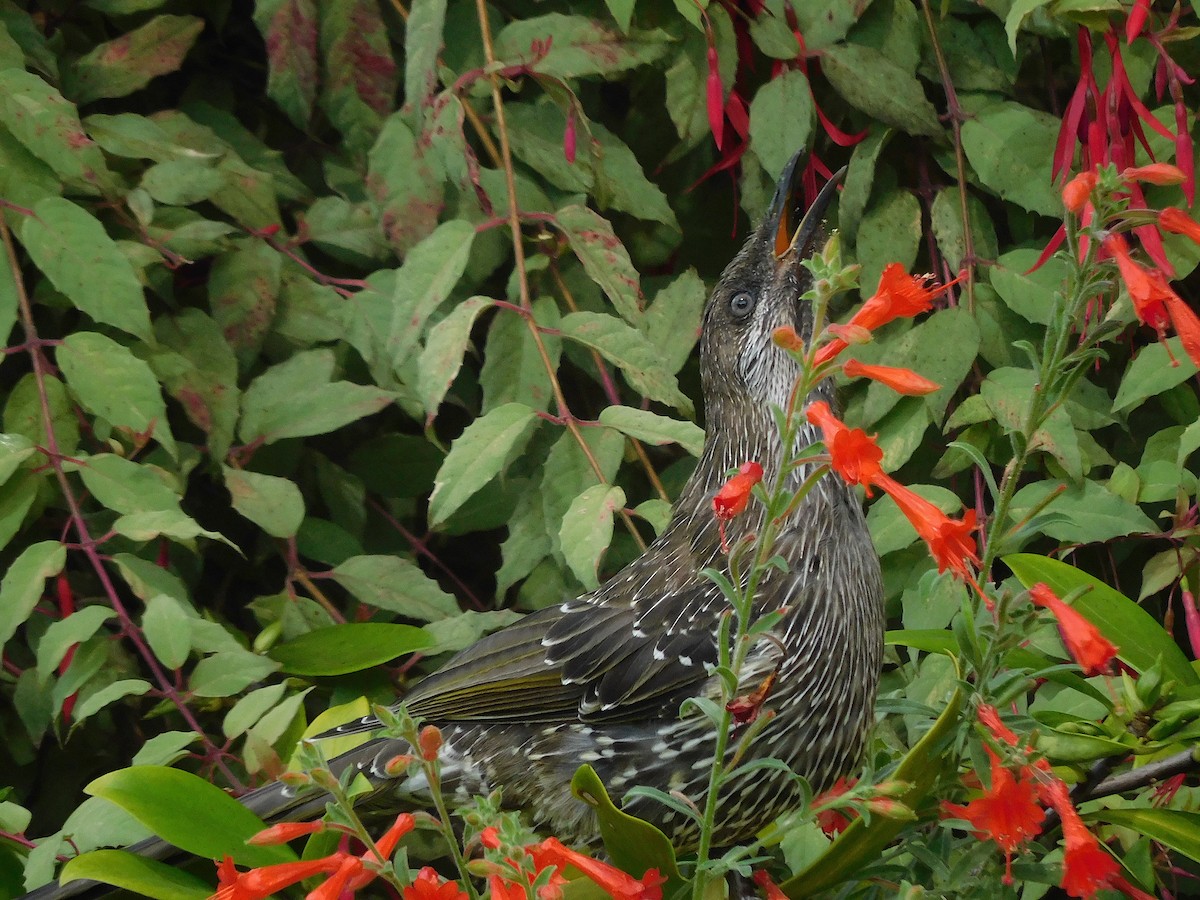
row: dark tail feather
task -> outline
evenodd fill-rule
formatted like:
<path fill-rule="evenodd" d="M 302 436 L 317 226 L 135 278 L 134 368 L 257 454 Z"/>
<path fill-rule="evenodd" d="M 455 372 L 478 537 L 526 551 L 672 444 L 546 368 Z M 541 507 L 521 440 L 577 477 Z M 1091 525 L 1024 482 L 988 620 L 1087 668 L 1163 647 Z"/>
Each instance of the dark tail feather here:
<path fill-rule="evenodd" d="M 277 782 L 254 790 L 239 798 L 239 802 L 269 824 L 281 821 L 303 821 L 313 819 L 323 814 L 331 795 L 322 791 L 305 790 L 300 791 Z M 376 785 L 386 780 L 377 770 L 376 760 L 385 760 L 408 747 L 404 742 L 382 739 L 368 742 L 330 761 L 330 768 L 336 776 L 354 766 Z M 63 885 L 53 881 L 24 895 L 17 900 L 67 900 L 71 898 L 94 900 L 118 890 L 114 886 L 90 880 L 76 880 Z M 141 856 L 177 865 L 190 855 L 160 838 L 151 837 L 124 849 Z"/>

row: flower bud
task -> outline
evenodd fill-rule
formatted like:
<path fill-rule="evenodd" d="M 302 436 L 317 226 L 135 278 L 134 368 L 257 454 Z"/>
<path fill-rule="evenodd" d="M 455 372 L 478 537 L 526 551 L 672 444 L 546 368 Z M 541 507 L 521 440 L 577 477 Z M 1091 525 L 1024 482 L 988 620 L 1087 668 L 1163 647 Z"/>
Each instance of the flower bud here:
<path fill-rule="evenodd" d="M 442 734 L 436 726 L 429 725 L 421 729 L 418 738 L 419 747 L 423 759 L 427 761 L 435 761 L 443 742 Z"/>

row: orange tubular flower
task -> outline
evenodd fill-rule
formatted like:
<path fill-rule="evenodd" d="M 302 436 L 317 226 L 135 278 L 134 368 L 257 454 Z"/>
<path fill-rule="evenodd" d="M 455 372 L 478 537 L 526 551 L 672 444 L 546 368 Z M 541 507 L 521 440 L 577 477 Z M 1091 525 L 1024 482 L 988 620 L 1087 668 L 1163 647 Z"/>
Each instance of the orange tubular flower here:
<path fill-rule="evenodd" d="M 421 869 L 411 885 L 404 888 L 402 894 L 403 900 L 469 900 L 468 896 L 454 881 L 443 881 L 433 868 L 428 866 Z"/>
<path fill-rule="evenodd" d="M 1088 676 L 1110 671 L 1112 662 L 1119 649 L 1100 634 L 1099 630 L 1079 612 L 1063 601 L 1044 583 L 1037 583 L 1030 590 L 1030 597 L 1035 605 L 1049 609 L 1057 619 L 1064 643 L 1071 655 Z"/>
<path fill-rule="evenodd" d="M 345 858 L 336 872 L 321 885 L 307 895 L 306 900 L 338 900 L 346 889 L 349 881 L 363 871 L 362 861 L 358 857 L 350 856 Z"/>
<path fill-rule="evenodd" d="M 1127 244 L 1121 235 L 1113 234 L 1104 241 L 1104 248 L 1116 261 L 1122 278 L 1128 290 L 1139 320 L 1162 333 L 1169 319 L 1165 303 L 1166 296 L 1170 291 L 1163 278 L 1153 279 L 1151 271 L 1143 268 L 1131 258 Z"/>
<path fill-rule="evenodd" d="M 932 308 L 932 300 L 959 280 L 955 280 L 941 286 L 927 287 L 930 276 L 907 274 L 899 263 L 892 263 L 885 266 L 876 293 L 863 304 L 847 324 L 872 331 L 898 318 L 915 316 Z M 843 338 L 836 338 L 816 352 L 816 363 L 821 364 L 830 361 L 850 345 Z"/>
<path fill-rule="evenodd" d="M 1195 243 L 1200 244 L 1200 223 L 1198 223 L 1180 209 L 1173 207 L 1167 207 L 1160 212 L 1158 224 L 1163 230 L 1173 233 L 1185 235 Z"/>
<path fill-rule="evenodd" d="M 714 495 L 712 503 L 715 516 L 720 520 L 730 520 L 746 510 L 753 487 L 762 481 L 763 473 L 762 467 L 758 462 L 748 461 L 740 467 L 738 473 L 730 478 Z"/>
<path fill-rule="evenodd" d="M 901 394 L 916 396 L 932 393 L 940 389 L 940 385 L 906 368 L 867 364 L 851 359 L 844 364 L 843 371 L 848 378 L 864 377 L 881 383 Z"/>
<path fill-rule="evenodd" d="M 1095 189 L 1098 179 L 1097 174 L 1093 171 L 1079 173 L 1065 185 L 1062 192 L 1062 199 L 1067 210 L 1073 213 L 1079 213 L 1089 201 L 1091 193 Z"/>
<path fill-rule="evenodd" d="M 831 466 L 848 484 L 863 484 L 867 490 L 867 496 L 871 495 L 870 486 L 878 476 L 883 475 L 880 465 L 883 455 L 873 439 L 857 428 L 851 429 L 834 416 L 828 404 L 823 401 L 816 401 L 807 407 L 806 414 L 809 422 L 821 428 L 825 444 L 830 456 Z"/>
<path fill-rule="evenodd" d="M 997 740 L 1015 747 L 1019 745 L 1019 739 L 1013 731 L 1004 725 L 996 708 L 988 704 L 980 703 L 977 710 L 977 718 Z"/>
<path fill-rule="evenodd" d="M 528 848 L 539 869 L 547 865 L 555 865 L 560 868 L 573 867 L 617 900 L 662 900 L 661 885 L 666 881 L 656 869 L 649 869 L 640 880 L 601 861 L 569 849 L 556 838 L 550 837 L 533 847 Z"/>
<path fill-rule="evenodd" d="M 1153 163 L 1147 165 L 1135 167 L 1129 167 L 1123 170 L 1121 174 L 1122 179 L 1127 182 L 1139 181 L 1159 185 L 1169 185 L 1182 184 L 1187 178 L 1184 172 L 1174 165 L 1162 163 Z"/>
<path fill-rule="evenodd" d="M 1013 854 L 1020 846 L 1040 833 L 1045 813 L 1036 801 L 1036 785 L 1022 774 L 1020 780 L 1007 768 L 1002 765 L 999 758 L 990 747 L 985 747 L 991 760 L 991 787 L 981 796 L 964 806 L 947 802 L 942 802 L 943 816 L 962 819 L 971 823 L 979 837 L 995 841 L 1005 854 L 1006 860 L 1005 884 L 1012 884 L 1011 864 Z"/>
<path fill-rule="evenodd" d="M 311 822 L 292 822 L 278 823 L 254 835 L 246 840 L 247 844 L 259 846 L 285 844 L 299 837 L 307 836 L 321 831 L 326 828 L 326 823 L 322 820 Z"/>
<path fill-rule="evenodd" d="M 525 889 L 517 883 L 504 880 L 501 876 L 492 873 L 489 877 L 489 889 L 491 900 L 527 900 L 527 894 Z"/>
<path fill-rule="evenodd" d="M 227 859 L 218 870 L 219 882 L 217 890 L 209 900 L 263 900 L 283 889 L 318 874 L 336 872 L 347 858 L 354 859 L 347 854 L 340 852 L 323 858 L 270 865 L 239 873 Z"/>
<path fill-rule="evenodd" d="M 951 519 L 930 502 L 885 474 L 881 474 L 873 479 L 873 483 L 888 493 L 928 546 L 940 573 L 949 569 L 965 579 L 974 579 L 973 573 L 967 564 L 981 565 L 972 536 L 976 526 L 975 510 L 967 510 L 962 520 Z"/>

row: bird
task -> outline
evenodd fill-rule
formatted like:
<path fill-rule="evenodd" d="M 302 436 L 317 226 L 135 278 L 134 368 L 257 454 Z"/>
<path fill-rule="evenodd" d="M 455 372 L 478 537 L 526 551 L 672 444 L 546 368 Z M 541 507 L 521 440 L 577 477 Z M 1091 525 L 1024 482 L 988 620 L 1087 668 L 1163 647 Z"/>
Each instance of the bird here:
<path fill-rule="evenodd" d="M 741 464 L 755 460 L 772 479 L 785 457 L 773 410 L 787 406 L 799 364 L 771 341 L 773 332 L 784 325 L 811 341 L 815 315 L 802 296 L 812 283 L 804 263 L 824 236 L 823 220 L 842 174 L 830 180 L 806 211 L 801 205 L 799 152 L 781 174 L 770 209 L 716 282 L 703 310 L 698 348 L 707 434 L 697 466 L 673 504 L 670 522 L 644 553 L 591 592 L 538 610 L 455 654 L 440 670 L 420 681 L 402 699 L 407 712 L 442 731 L 442 782 L 460 799 L 500 789 L 505 806 L 523 809 L 535 826 L 576 845 L 597 844 L 598 828 L 593 809 L 572 795 L 570 784 L 577 767 L 586 761 L 617 797 L 637 784 L 677 793 L 703 807 L 715 743 L 715 725 L 701 713 L 679 711 L 689 697 L 716 697 L 719 626 L 730 605 L 705 568 L 725 569 L 725 547 L 763 528 L 764 510 L 758 503 L 724 524 L 713 515 L 713 496 Z M 752 603 L 756 614 L 786 610 L 750 650 L 738 694 L 746 694 L 773 678 L 765 706 L 774 713 L 745 749 L 744 761 L 773 756 L 821 792 L 858 764 L 871 726 L 882 657 L 884 620 L 880 566 L 856 491 L 837 477 L 823 477 L 780 526 L 774 550 L 787 564 L 764 575 Z M 754 767 L 725 784 L 719 802 L 717 846 L 744 841 L 797 803 L 799 786 L 776 767 Z M 411 749 L 398 738 L 376 737 L 330 762 L 334 773 L 357 769 L 372 783 L 374 807 L 420 793 L 419 776 L 388 774 L 387 762 Z M 241 801 L 266 820 L 319 815 L 326 799 L 277 782 L 246 794 Z M 694 848 L 699 834 L 694 819 L 641 794 L 623 807 L 661 829 L 678 849 Z M 369 715 L 326 733 L 331 736 L 379 730 L 379 720 Z M 828 378 L 807 399 L 837 403 Z M 793 451 L 821 439 L 805 423 Z M 803 465 L 788 476 L 795 488 L 808 472 Z"/>

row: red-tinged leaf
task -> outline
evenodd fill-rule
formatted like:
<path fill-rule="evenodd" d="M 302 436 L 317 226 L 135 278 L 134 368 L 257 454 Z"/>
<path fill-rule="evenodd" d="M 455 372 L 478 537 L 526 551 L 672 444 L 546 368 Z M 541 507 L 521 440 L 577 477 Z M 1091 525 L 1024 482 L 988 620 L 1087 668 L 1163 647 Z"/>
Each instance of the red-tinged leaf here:
<path fill-rule="evenodd" d="M 320 48 L 326 76 L 320 84 L 319 104 L 356 154 L 365 153 L 374 142 L 383 118 L 394 108 L 400 73 L 391 54 L 389 38 L 377 4 L 371 0 L 346 0 L 346 2 L 321 5 L 320 28 Z"/>
<path fill-rule="evenodd" d="M 76 61 L 64 75 L 64 92 L 80 105 L 101 98 L 124 97 L 145 86 L 156 76 L 176 71 L 204 28 L 204 20 L 195 16 L 160 15 L 155 17 L 140 27 L 113 40 L 98 45 Z"/>
<path fill-rule="evenodd" d="M 317 10 L 314 0 L 273 0 L 273 2 L 257 4 L 254 15 L 255 23 L 263 37 L 267 51 L 268 71 L 267 93 L 299 128 L 305 129 L 309 121 L 316 96 L 318 81 L 318 47 Z"/>
<path fill-rule="evenodd" d="M 566 125 L 564 132 L 563 144 L 564 156 L 568 163 L 574 163 L 576 158 L 576 132 L 575 109 L 573 103 L 568 110 Z"/>

